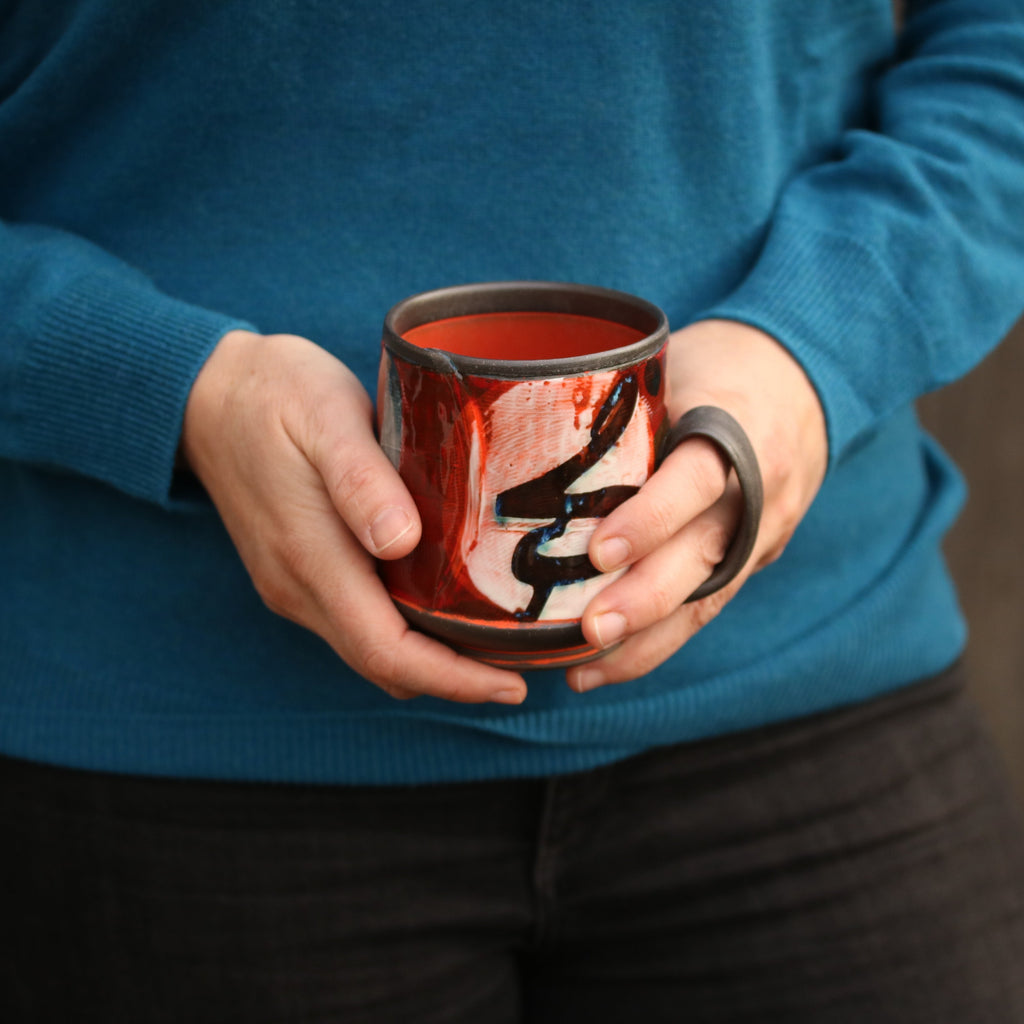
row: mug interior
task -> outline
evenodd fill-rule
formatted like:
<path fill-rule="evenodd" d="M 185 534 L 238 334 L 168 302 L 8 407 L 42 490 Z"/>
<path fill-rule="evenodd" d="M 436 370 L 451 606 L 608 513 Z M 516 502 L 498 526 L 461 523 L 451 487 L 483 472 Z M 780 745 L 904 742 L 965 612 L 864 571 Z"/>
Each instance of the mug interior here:
<path fill-rule="evenodd" d="M 512 311 L 457 316 L 422 324 L 402 332 L 404 340 L 422 349 L 434 349 L 473 359 L 527 361 L 573 358 L 616 350 L 638 342 L 646 336 L 645 332 L 629 325 L 591 316 L 557 312 Z"/>
<path fill-rule="evenodd" d="M 569 375 L 630 366 L 656 355 L 668 339 L 667 317 L 657 306 L 630 294 L 591 286 L 551 282 L 513 282 L 509 281 L 457 286 L 413 295 L 394 306 L 385 317 L 383 343 L 395 356 L 448 375 L 454 370 L 495 379 L 528 379 Z"/>

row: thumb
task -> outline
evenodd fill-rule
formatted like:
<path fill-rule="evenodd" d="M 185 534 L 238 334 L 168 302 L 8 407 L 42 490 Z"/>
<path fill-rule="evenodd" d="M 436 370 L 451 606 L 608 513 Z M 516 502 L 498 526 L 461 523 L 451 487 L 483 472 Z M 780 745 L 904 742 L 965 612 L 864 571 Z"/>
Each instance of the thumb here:
<path fill-rule="evenodd" d="M 421 533 L 420 519 L 412 498 L 394 467 L 377 444 L 373 433 L 368 431 L 357 438 L 351 437 L 336 443 L 336 452 L 319 468 L 333 504 L 352 532 L 369 553 L 379 558 L 392 559 L 402 557 L 413 550 L 419 541 Z"/>
<path fill-rule="evenodd" d="M 329 406 L 330 413 L 321 417 L 306 454 L 319 472 L 335 508 L 350 530 L 369 553 L 378 558 L 391 559 L 402 557 L 414 549 L 421 537 L 421 521 L 413 499 L 397 471 L 377 442 L 373 427 L 373 407 L 366 392 L 346 367 L 340 382 L 348 394 L 334 396 Z"/>

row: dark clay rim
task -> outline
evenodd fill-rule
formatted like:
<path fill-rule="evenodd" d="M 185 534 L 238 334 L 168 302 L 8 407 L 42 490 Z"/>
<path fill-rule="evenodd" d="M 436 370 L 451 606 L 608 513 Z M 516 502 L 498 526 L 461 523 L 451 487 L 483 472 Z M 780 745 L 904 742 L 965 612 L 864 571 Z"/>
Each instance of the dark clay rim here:
<path fill-rule="evenodd" d="M 508 622 L 491 624 L 477 620 L 463 619 L 456 615 L 441 614 L 419 607 L 411 602 L 392 595 L 392 599 L 403 615 L 415 627 L 449 642 L 468 647 L 482 653 L 519 656 L 545 655 L 558 650 L 581 648 L 587 645 L 578 620 L 560 620 L 523 623 Z M 510 634 L 515 636 L 514 648 L 509 646 Z"/>
<path fill-rule="evenodd" d="M 588 285 L 538 281 L 509 281 L 461 285 L 420 293 L 395 304 L 384 319 L 383 345 L 402 359 L 446 373 L 456 370 L 469 375 L 510 380 L 560 377 L 620 368 L 634 364 L 658 352 L 668 340 L 669 328 L 666 314 L 654 304 L 628 293 Z M 587 355 L 539 360 L 505 360 L 469 357 L 417 346 L 405 340 L 401 334 L 418 326 L 453 317 L 500 312 L 552 312 L 594 317 L 625 325 L 644 332 L 644 337 L 632 344 Z"/>

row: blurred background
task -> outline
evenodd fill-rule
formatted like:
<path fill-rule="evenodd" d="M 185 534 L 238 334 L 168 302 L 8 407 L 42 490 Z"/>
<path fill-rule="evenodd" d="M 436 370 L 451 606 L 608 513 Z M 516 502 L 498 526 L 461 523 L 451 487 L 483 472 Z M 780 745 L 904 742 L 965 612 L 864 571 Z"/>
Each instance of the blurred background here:
<path fill-rule="evenodd" d="M 947 541 L 947 552 L 970 629 L 968 663 L 972 685 L 1007 764 L 1022 806 L 1024 802 L 1024 320 L 1020 322 L 1000 347 L 966 378 L 920 401 L 919 410 L 925 425 L 957 462 L 970 488 L 968 503 Z"/>

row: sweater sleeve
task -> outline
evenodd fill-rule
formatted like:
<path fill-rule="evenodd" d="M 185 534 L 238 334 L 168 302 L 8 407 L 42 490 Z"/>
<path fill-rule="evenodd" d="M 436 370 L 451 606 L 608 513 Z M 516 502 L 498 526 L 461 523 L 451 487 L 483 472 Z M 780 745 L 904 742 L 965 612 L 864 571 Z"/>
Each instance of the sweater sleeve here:
<path fill-rule="evenodd" d="M 872 98 L 874 125 L 847 131 L 833 160 L 798 174 L 782 192 L 758 260 L 734 292 L 700 315 L 746 321 L 768 332 L 788 347 L 809 374 L 825 408 L 833 464 L 864 433 L 901 405 L 966 373 L 1005 335 L 1024 306 L 1024 0 L 918 0 L 909 4 L 895 60 L 878 79 Z"/>
<path fill-rule="evenodd" d="M 81 238 L 43 226 L 0 224 L 0 456 L 90 476 L 143 499 L 168 506 L 176 451 L 186 402 L 191 384 L 214 345 L 228 330 L 249 325 L 164 295 L 143 275 Z"/>

